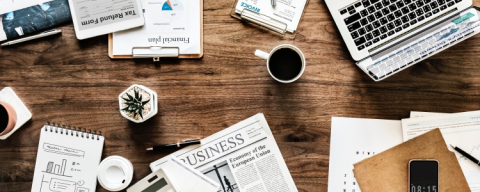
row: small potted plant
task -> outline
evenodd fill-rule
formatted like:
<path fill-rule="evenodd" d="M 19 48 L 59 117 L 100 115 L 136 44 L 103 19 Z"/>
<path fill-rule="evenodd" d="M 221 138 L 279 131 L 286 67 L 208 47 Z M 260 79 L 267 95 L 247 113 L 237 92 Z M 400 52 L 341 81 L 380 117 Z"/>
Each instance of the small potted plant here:
<path fill-rule="evenodd" d="M 140 123 L 144 122 L 158 113 L 157 95 L 155 92 L 145 86 L 134 84 L 127 89 L 119 95 L 119 102 L 120 112 L 122 116 L 131 121 L 136 123 Z"/>

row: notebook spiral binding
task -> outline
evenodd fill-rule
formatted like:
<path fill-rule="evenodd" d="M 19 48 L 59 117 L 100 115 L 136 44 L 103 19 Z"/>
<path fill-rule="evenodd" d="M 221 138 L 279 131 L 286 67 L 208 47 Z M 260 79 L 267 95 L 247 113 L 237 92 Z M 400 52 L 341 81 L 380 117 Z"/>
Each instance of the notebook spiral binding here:
<path fill-rule="evenodd" d="M 93 140 L 95 139 L 99 140 L 100 136 L 102 136 L 100 131 L 93 130 L 89 129 L 88 130 L 84 128 L 72 126 L 66 125 L 68 126 L 53 123 L 47 122 L 44 127 L 44 130 L 47 131 L 68 135 L 76 137 L 80 137 Z"/>

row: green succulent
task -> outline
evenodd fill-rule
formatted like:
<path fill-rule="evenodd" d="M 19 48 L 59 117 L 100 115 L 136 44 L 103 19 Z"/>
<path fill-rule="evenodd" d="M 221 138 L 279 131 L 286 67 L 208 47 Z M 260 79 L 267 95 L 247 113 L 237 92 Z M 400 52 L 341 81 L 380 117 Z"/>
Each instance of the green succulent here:
<path fill-rule="evenodd" d="M 122 97 L 122 98 L 125 102 L 123 103 L 127 105 L 127 106 L 121 110 L 134 115 L 133 116 L 135 119 L 135 116 L 140 115 L 140 116 L 143 120 L 143 115 L 144 105 L 148 103 L 150 100 L 150 99 L 146 101 L 142 101 L 142 96 L 134 87 L 134 97 L 127 93 L 126 94 L 128 98 L 126 98 Z"/>

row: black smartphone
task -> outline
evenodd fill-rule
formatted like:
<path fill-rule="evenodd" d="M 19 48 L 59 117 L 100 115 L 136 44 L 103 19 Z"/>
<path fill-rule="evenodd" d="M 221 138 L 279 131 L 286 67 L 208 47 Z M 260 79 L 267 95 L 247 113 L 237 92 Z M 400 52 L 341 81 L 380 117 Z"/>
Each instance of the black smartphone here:
<path fill-rule="evenodd" d="M 438 186 L 439 172 L 439 164 L 437 160 L 411 160 L 409 163 L 409 192 L 439 192 Z"/>

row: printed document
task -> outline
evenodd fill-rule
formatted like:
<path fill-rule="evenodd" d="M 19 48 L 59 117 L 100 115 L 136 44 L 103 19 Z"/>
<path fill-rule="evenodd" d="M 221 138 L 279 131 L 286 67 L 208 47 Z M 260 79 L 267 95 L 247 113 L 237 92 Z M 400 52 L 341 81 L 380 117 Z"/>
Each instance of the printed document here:
<path fill-rule="evenodd" d="M 465 150 L 468 153 L 477 158 L 480 158 L 480 111 L 475 111 L 473 112 L 469 112 L 445 115 L 445 114 L 437 115 L 439 114 L 430 114 L 423 113 L 423 117 L 407 119 L 402 119 L 403 135 L 403 140 L 406 141 L 431 130 L 436 128 L 440 129 L 445 140 L 450 150 L 455 151 L 449 146 L 451 144 Z M 456 152 L 455 153 L 458 159 L 460 165 L 470 187 L 473 192 L 480 192 L 480 168 L 471 161 Z"/>
<path fill-rule="evenodd" d="M 328 187 L 328 192 L 361 192 L 353 173 L 354 164 L 397 145 L 402 143 L 402 132 L 401 121 L 397 120 L 360 119 L 352 118 L 332 117 L 329 166 Z"/>
<path fill-rule="evenodd" d="M 442 115 L 450 115 L 447 113 L 441 113 L 425 112 L 415 111 L 411 111 L 410 116 L 410 118 L 416 118 L 429 116 Z"/>
<path fill-rule="evenodd" d="M 294 192 L 298 191 L 291 176 L 271 131 L 263 114 L 258 114 L 210 136 L 202 140 L 202 145 L 190 146 L 171 154 L 188 165 L 193 167 L 211 179 L 219 183 L 218 192 L 276 192 L 280 191 L 285 192 Z M 161 168 L 164 169 L 169 157 L 165 157 L 150 164 L 151 171 L 155 171 Z"/>
<path fill-rule="evenodd" d="M 166 47 L 178 47 L 180 50 L 180 54 L 201 54 L 201 22 L 200 7 L 200 0 L 143 0 L 142 5 L 146 24 L 142 27 L 114 33 L 113 36 L 113 55 L 132 55 L 132 47 L 149 47 L 153 46 Z"/>
<path fill-rule="evenodd" d="M 307 0 L 276 0 L 276 5 L 274 9 L 271 4 L 271 0 L 238 0 L 235 10 L 236 14 L 241 14 L 244 9 L 247 9 L 252 11 L 269 17 L 279 21 L 287 25 L 287 31 L 291 33 L 295 32 L 297 28 L 304 11 L 306 4 Z"/>
<path fill-rule="evenodd" d="M 72 5 L 75 10 L 76 15 L 73 19 L 77 20 L 79 30 L 84 30 L 91 29 L 97 27 L 120 22 L 141 17 L 141 14 L 137 13 L 136 11 L 140 5 L 138 5 L 136 0 L 74 0 Z"/>

